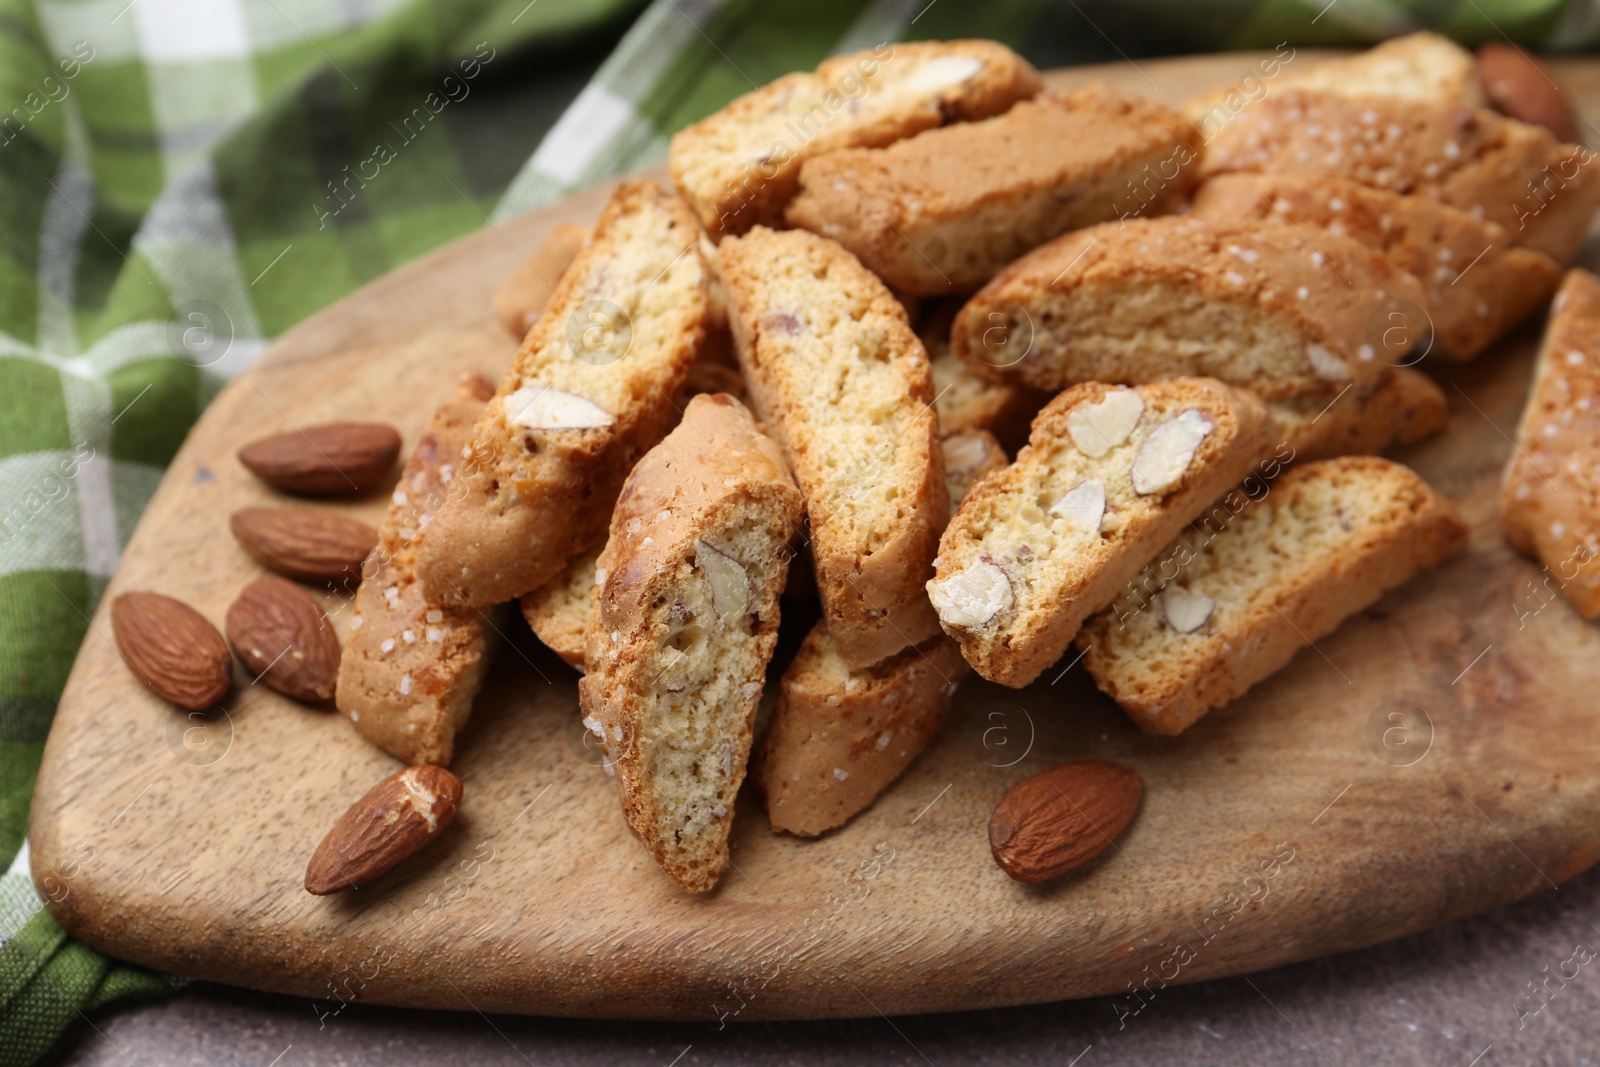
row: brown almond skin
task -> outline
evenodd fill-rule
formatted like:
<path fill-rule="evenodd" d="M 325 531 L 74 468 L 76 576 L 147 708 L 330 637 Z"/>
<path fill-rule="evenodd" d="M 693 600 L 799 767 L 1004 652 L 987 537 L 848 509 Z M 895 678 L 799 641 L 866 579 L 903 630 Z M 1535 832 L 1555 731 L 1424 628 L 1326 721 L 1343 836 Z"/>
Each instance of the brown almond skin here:
<path fill-rule="evenodd" d="M 1144 784 L 1136 771 L 1106 761 L 1078 761 L 1067 763 L 1017 783 L 1003 795 L 992 814 L 989 827 L 990 846 L 997 864 L 1014 880 L 1033 884 L 1057 877 L 1083 865 L 1111 845 L 1138 811 Z"/>
<path fill-rule="evenodd" d="M 238 450 L 239 461 L 268 484 L 287 493 L 311 496 L 356 495 L 382 482 L 393 469 L 401 447 L 401 437 L 393 427 L 378 423 L 331 423 L 296 430 L 255 441 Z"/>
<path fill-rule="evenodd" d="M 1543 127 L 1565 144 L 1579 141 L 1577 118 L 1569 98 L 1539 60 L 1520 48 L 1497 42 L 1487 42 L 1478 49 L 1478 70 L 1480 83 L 1491 106 L 1507 116 L 1529 124 Z"/>
<path fill-rule="evenodd" d="M 111 603 L 111 624 L 119 650 L 133 673 L 153 692 L 181 708 L 204 711 L 226 696 L 232 681 L 232 658 L 226 642 L 216 628 L 195 610 L 174 598 L 152 592 L 133 592 L 120 595 Z"/>
<path fill-rule="evenodd" d="M 231 531 L 242 548 L 269 569 L 285 577 L 306 581 L 346 582 L 353 588 L 361 576 L 363 562 L 377 542 L 379 532 L 368 524 L 337 514 L 310 508 L 284 508 L 256 507 L 242 509 L 229 518 Z"/>
<path fill-rule="evenodd" d="M 447 770 L 433 765 L 415 765 L 384 779 L 353 804 L 340 818 L 316 849 L 306 869 L 304 885 L 308 893 L 320 896 L 363 885 L 389 871 L 437 837 L 453 819 L 459 807 L 463 792 L 461 780 Z"/>
<path fill-rule="evenodd" d="M 334 695 L 341 655 L 338 639 L 320 606 L 303 589 L 280 577 L 262 577 L 247 585 L 227 611 L 226 624 L 227 640 L 248 671 L 271 687 L 307 704 L 329 701 Z"/>

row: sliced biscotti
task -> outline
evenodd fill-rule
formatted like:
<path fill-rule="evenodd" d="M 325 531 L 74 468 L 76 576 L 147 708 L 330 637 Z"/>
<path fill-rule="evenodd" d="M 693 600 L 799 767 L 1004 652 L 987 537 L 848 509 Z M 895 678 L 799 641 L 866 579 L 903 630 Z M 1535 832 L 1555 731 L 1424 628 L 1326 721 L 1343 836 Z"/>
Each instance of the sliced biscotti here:
<path fill-rule="evenodd" d="M 1547 131 L 1489 111 L 1381 97 L 1350 97 L 1328 92 L 1288 89 L 1276 91 L 1244 110 L 1209 143 L 1201 168 L 1207 174 L 1247 171 L 1344 178 L 1391 192 L 1428 197 L 1501 226 L 1517 245 L 1542 251 L 1565 265 L 1584 243 L 1600 192 L 1600 176 L 1589 148 L 1559 142 Z"/>
<path fill-rule="evenodd" d="M 537 319 L 476 426 L 459 474 L 467 483 L 435 517 L 418 549 L 418 573 L 429 602 L 488 605 L 510 600 L 550 580 L 572 556 L 599 540 L 618 489 L 635 459 L 662 437 L 679 415 L 675 403 L 706 332 L 708 272 L 697 249 L 701 234 L 687 206 L 676 196 L 649 182 L 625 182 L 614 193 L 591 240 L 563 276 L 549 306 Z"/>
<path fill-rule="evenodd" d="M 1169 108 L 1097 85 L 1068 94 L 1044 93 L 988 120 L 932 129 L 884 147 L 837 150 L 806 161 L 800 175 L 800 192 L 786 208 L 787 222 L 839 241 L 894 289 L 923 296 L 972 292 L 1018 256 L 1066 231 L 1114 219 L 1159 214 L 1183 200 L 1198 174 L 1200 136 L 1191 124 Z"/>
<path fill-rule="evenodd" d="M 502 285 L 493 298 L 493 308 L 498 319 L 508 332 L 520 340 L 547 305 L 565 271 L 571 264 L 592 232 L 589 228 L 568 222 L 556 224 L 544 241 Z"/>
<path fill-rule="evenodd" d="M 838 654 L 825 625 L 819 622 L 808 634 L 781 682 L 777 701 L 751 774 L 765 796 L 771 828 L 810 838 L 841 825 L 868 806 L 916 758 L 938 732 L 949 700 L 969 669 L 954 642 L 943 634 L 867 668 L 850 667 Z"/>
<path fill-rule="evenodd" d="M 918 331 L 929 357 L 935 392 L 935 405 L 942 434 L 949 434 L 977 430 L 990 431 L 1007 451 L 1014 451 L 1025 445 L 1031 420 L 1050 398 L 1049 394 L 1007 382 L 994 381 L 977 373 L 963 360 L 953 354 L 950 347 L 950 328 L 959 305 L 948 302 L 932 313 Z"/>
<path fill-rule="evenodd" d="M 807 502 L 812 554 L 824 616 L 841 656 L 854 665 L 868 665 L 937 633 L 938 623 L 923 591 L 949 511 L 928 360 L 901 307 L 884 285 L 836 242 L 800 230 L 778 232 L 759 227 L 743 237 L 723 241 L 720 252 L 736 345 L 754 409 L 782 446 Z"/>
<path fill-rule="evenodd" d="M 625 819 L 667 875 L 680 886 L 696 892 L 711 889 L 728 863 L 727 836 L 751 743 L 753 722 L 779 625 L 778 597 L 786 579 L 789 541 L 802 516 L 803 502 L 778 449 L 739 402 L 723 393 L 691 399 L 681 424 L 633 468 L 612 515 L 609 538 L 597 564 L 598 589 L 589 626 L 579 695 L 586 725 L 596 734 L 618 783 Z"/>
<path fill-rule="evenodd" d="M 1429 354 L 1449 359 L 1470 359 L 1548 300 L 1560 282 L 1561 268 L 1551 257 L 1533 249 L 1516 247 L 1503 227 L 1435 200 L 1377 189 L 1343 179 L 1301 175 L 1237 173 L 1214 176 L 1197 191 L 1191 209 L 1194 216 L 1217 220 L 1281 220 L 1295 226 L 1315 227 L 1353 238 L 1383 254 L 1396 266 L 1416 277 L 1426 295 L 1425 320 L 1410 325 L 1405 318 L 1413 310 L 1395 307 L 1397 326 L 1422 331 L 1431 326 L 1433 341 Z"/>
<path fill-rule="evenodd" d="M 1448 417 L 1445 397 L 1439 386 L 1422 373 L 1407 367 L 1391 368 L 1372 385 L 1348 389 L 1332 400 L 1322 397 L 1269 402 L 1267 406 L 1279 426 L 1282 439 L 1292 458 L 1304 461 L 1345 455 L 1380 454 L 1392 446 L 1416 443 L 1444 430 Z"/>
<path fill-rule="evenodd" d="M 1248 387 L 1267 399 L 1338 393 L 1346 384 L 1371 384 L 1385 368 L 1367 334 L 1374 315 L 1389 299 L 1420 304 L 1424 297 L 1415 280 L 1357 241 L 1322 232 L 1314 244 L 1290 226 L 1275 222 L 1222 222 L 1173 216 L 1096 226 L 1059 237 L 1007 267 L 962 308 L 952 328 L 951 349 L 981 375 L 1049 390 L 1085 381 L 1143 383 L 1184 375 L 1201 375 Z"/>
<path fill-rule="evenodd" d="M 520 606 L 525 619 L 540 642 L 555 652 L 568 664 L 580 670 L 585 669 L 584 649 L 592 596 L 596 583 L 596 565 L 602 546 L 597 546 L 569 559 L 562 571 L 548 582 L 520 598 Z"/>
<path fill-rule="evenodd" d="M 1453 553 L 1466 540 L 1467 528 L 1455 507 L 1404 466 L 1374 457 L 1346 457 L 1291 467 L 1263 495 L 1234 509 L 1222 503 L 1163 550 L 1107 611 L 1091 620 L 1078 637 L 1085 665 L 1098 684 L 1146 731 L 1179 734 L 1210 708 L 1229 702 L 1289 662 L 1297 650 L 1333 631 L 1343 619 L 1375 602 L 1381 595 Z"/>
<path fill-rule="evenodd" d="M 968 430 L 946 434 L 940 441 L 944 461 L 946 485 L 952 509 L 956 508 L 975 484 L 985 476 L 1008 465 L 1009 457 L 992 434 L 984 430 Z"/>
<path fill-rule="evenodd" d="M 365 563 L 340 664 L 335 697 L 337 706 L 367 739 L 407 763 L 447 765 L 452 757 L 455 735 L 466 722 L 489 661 L 495 632 L 492 615 L 464 605 L 438 605 L 426 601 L 415 578 L 415 540 L 459 484 L 457 473 L 461 449 L 469 441 L 474 424 L 494 390 L 487 378 L 464 376 L 454 398 L 441 405 L 424 430 L 397 484 L 377 543 Z"/>
<path fill-rule="evenodd" d="M 745 232 L 756 224 L 775 225 L 782 221 L 784 207 L 796 191 L 803 162 L 825 152 L 848 147 L 880 146 L 953 121 L 986 119 L 1037 93 L 1043 85 L 1031 65 L 1002 45 L 981 39 L 941 42 L 897 43 L 828 59 L 814 72 L 789 74 L 731 102 L 720 111 L 674 134 L 668 150 L 671 177 L 714 239 Z"/>
<path fill-rule="evenodd" d="M 982 480 L 969 494 L 941 538 L 936 576 L 926 587 L 944 630 L 960 643 L 964 657 L 984 678 L 1014 687 L 1027 685 L 1063 653 L 1086 617 L 1106 606 L 1162 545 L 1273 450 L 1277 430 L 1265 407 L 1252 395 L 1208 379 L 1178 379 L 1132 388 L 1086 382 L 1059 395 L 1036 418 L 1029 443 L 1013 465 Z"/>
<path fill-rule="evenodd" d="M 1502 485 L 1501 518 L 1506 539 L 1520 551 L 1541 561 L 1578 613 L 1588 620 L 1600 616 L 1600 451 L 1600 279 L 1585 270 L 1569 271 L 1556 297 L 1536 365 L 1532 388 L 1519 424 L 1516 444 Z"/>

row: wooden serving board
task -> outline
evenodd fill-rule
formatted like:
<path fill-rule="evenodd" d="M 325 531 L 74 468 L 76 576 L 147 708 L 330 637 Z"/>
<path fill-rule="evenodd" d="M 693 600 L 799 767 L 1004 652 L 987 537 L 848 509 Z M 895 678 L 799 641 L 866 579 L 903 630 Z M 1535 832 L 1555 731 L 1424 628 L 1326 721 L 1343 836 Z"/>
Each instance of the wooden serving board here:
<path fill-rule="evenodd" d="M 240 442 L 295 426 L 348 417 L 392 421 L 410 440 L 460 370 L 498 371 L 514 347 L 489 317 L 489 295 L 558 220 L 593 220 L 607 192 L 601 189 L 449 245 L 351 295 L 287 334 L 203 414 L 148 508 L 80 652 L 46 749 L 30 822 L 34 880 L 71 932 L 110 954 L 172 972 L 317 998 L 324 1012 L 350 1001 L 581 1016 L 740 1019 L 870 1015 L 1006 1005 L 1143 989 L 1250 971 L 1372 944 L 1502 905 L 1570 878 L 1600 858 L 1600 630 L 1532 591 L 1541 572 L 1506 548 L 1496 528 L 1496 486 L 1525 394 L 1538 322 L 1465 368 L 1437 367 L 1452 409 L 1448 433 L 1401 456 L 1462 507 L 1474 527 L 1469 548 L 1298 655 L 1287 669 L 1176 739 L 1143 736 L 1066 661 L 1024 692 L 967 681 L 938 740 L 866 814 L 819 841 L 773 835 L 756 796 L 742 797 L 732 832 L 733 866 L 715 892 L 695 898 L 669 885 L 626 832 L 609 782 L 579 723 L 574 674 L 514 624 L 458 752 L 466 802 L 445 838 L 383 880 L 352 894 L 314 899 L 300 885 L 312 847 L 350 802 L 398 765 L 334 714 L 303 708 L 243 677 L 222 718 L 188 718 L 141 688 L 111 646 L 106 606 L 119 591 L 148 588 L 183 598 L 219 624 L 236 591 L 259 572 L 226 532 L 233 509 L 274 499 L 232 456 Z M 1009 785 L 1067 759 L 1106 758 L 1137 768 L 1148 785 L 1142 810 L 1117 847 L 1083 870 L 1043 887 L 1012 883 L 989 858 L 985 827 L 994 802 Z M 1063 87 L 1099 79 L 1172 102 L 1250 71 L 1255 56 L 1224 56 L 1074 70 L 1052 76 Z M 1556 68 L 1590 113 L 1600 112 L 1600 64 L 1576 60 Z M 378 522 L 383 493 L 336 508 Z"/>

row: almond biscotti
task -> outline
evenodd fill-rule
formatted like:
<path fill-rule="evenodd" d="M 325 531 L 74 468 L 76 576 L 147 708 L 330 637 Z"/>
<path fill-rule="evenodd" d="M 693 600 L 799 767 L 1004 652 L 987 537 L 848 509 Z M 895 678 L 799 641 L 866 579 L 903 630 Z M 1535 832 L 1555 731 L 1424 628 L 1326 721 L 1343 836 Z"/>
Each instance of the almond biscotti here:
<path fill-rule="evenodd" d="M 1221 505 L 1162 550 L 1108 610 L 1089 622 L 1077 638 L 1087 668 L 1098 684 L 1146 731 L 1179 734 L 1210 708 L 1229 702 L 1288 663 L 1296 651 L 1333 631 L 1343 619 L 1365 608 L 1421 570 L 1445 559 L 1464 543 L 1468 531 L 1456 508 L 1403 465 L 1373 457 L 1347 457 L 1296 466 L 1280 476 L 1263 496 L 1235 511 Z"/>
<path fill-rule="evenodd" d="M 455 736 L 467 720 L 487 666 L 495 633 L 492 616 L 469 606 L 430 604 L 415 581 L 415 540 L 453 490 L 460 453 L 494 388 L 487 379 L 471 374 L 460 381 L 456 396 L 439 407 L 423 432 L 393 492 L 391 505 L 355 596 L 353 617 L 340 662 L 335 698 L 336 705 L 368 740 L 409 764 L 449 765 Z"/>
<path fill-rule="evenodd" d="M 573 261 L 592 232 L 589 228 L 568 222 L 556 224 L 543 243 L 502 285 L 493 298 L 493 308 L 498 319 L 508 332 L 519 339 L 524 337 L 555 291 L 561 277 Z"/>
<path fill-rule="evenodd" d="M 1583 146 L 1559 143 L 1548 131 L 1488 111 L 1380 97 L 1353 98 L 1327 92 L 1289 89 L 1276 91 L 1244 110 L 1209 143 L 1201 168 L 1206 175 L 1242 171 L 1343 178 L 1396 193 L 1428 197 L 1501 226 L 1517 245 L 1542 251 L 1564 265 L 1573 259 L 1586 237 L 1600 193 L 1600 170 L 1592 166 L 1594 154 Z"/>
<path fill-rule="evenodd" d="M 1043 93 L 992 119 L 931 129 L 882 148 L 839 149 L 808 160 L 801 169 L 799 194 L 787 205 L 787 222 L 839 241 L 894 289 L 922 296 L 971 293 L 1018 256 L 1064 232 L 1115 219 L 1160 214 L 1184 199 L 1197 177 L 1200 134 L 1177 111 L 1097 85 L 1068 94 Z"/>
<path fill-rule="evenodd" d="M 708 325 L 708 273 L 697 248 L 701 235 L 690 211 L 678 197 L 650 182 L 624 182 L 604 210 L 594 236 L 564 274 L 547 309 L 537 319 L 476 426 L 459 474 L 467 483 L 435 517 L 418 548 L 418 574 L 429 602 L 489 605 L 508 601 L 548 581 L 577 553 L 598 542 L 621 482 L 640 454 L 661 438 L 679 415 L 675 405 Z"/>
<path fill-rule="evenodd" d="M 1440 387 L 1427 376 L 1409 367 L 1394 367 L 1368 387 L 1348 389 L 1333 400 L 1321 397 L 1270 402 L 1267 406 L 1278 425 L 1291 458 L 1306 461 L 1345 455 L 1380 454 L 1393 446 L 1417 443 L 1445 429 L 1448 418 L 1446 399 Z"/>
<path fill-rule="evenodd" d="M 612 515 L 609 538 L 596 566 L 598 587 L 586 639 L 586 674 L 578 684 L 585 725 L 595 733 L 617 782 L 626 821 L 670 879 L 691 892 L 711 889 L 726 866 L 728 830 L 751 743 L 753 722 L 779 625 L 778 597 L 786 578 L 789 541 L 800 521 L 804 505 L 777 446 L 762 433 L 741 403 L 723 393 L 693 398 L 680 425 L 633 468 Z"/>
<path fill-rule="evenodd" d="M 1220 175 L 1207 181 L 1196 193 L 1191 210 L 1196 217 L 1218 220 L 1281 220 L 1295 226 L 1314 227 L 1353 238 L 1383 254 L 1395 265 L 1417 279 L 1426 295 L 1426 322 L 1407 323 L 1408 309 L 1396 308 L 1396 326 L 1422 331 L 1430 327 L 1434 343 L 1428 354 L 1461 361 L 1473 357 L 1547 301 L 1560 283 L 1561 267 L 1543 252 L 1513 246 L 1510 235 L 1500 226 L 1426 197 L 1406 196 L 1341 179 L 1299 175 L 1241 173 Z"/>
<path fill-rule="evenodd" d="M 928 360 L 901 307 L 884 285 L 839 244 L 804 231 L 776 232 L 762 227 L 722 243 L 720 253 L 736 346 L 754 409 L 781 445 L 806 499 L 812 554 L 825 619 L 840 654 L 853 665 L 866 666 L 937 633 L 938 623 L 923 591 L 949 511 Z"/>
<path fill-rule="evenodd" d="M 1004 448 L 1012 452 L 1025 445 L 1031 420 L 1051 397 L 1047 394 L 1011 383 L 994 381 L 977 373 L 964 361 L 951 352 L 949 340 L 952 321 L 959 308 L 953 304 L 936 312 L 918 331 L 929 357 L 941 433 L 948 434 L 979 430 L 991 432 Z"/>
<path fill-rule="evenodd" d="M 765 796 L 771 828 L 810 838 L 841 825 L 870 805 L 905 769 L 937 734 L 950 698 L 969 670 L 955 643 L 943 634 L 867 668 L 853 668 L 838 655 L 826 626 L 819 622 L 809 633 L 781 681 L 778 699 L 753 768 L 753 778 Z"/>
<path fill-rule="evenodd" d="M 1013 465 L 984 479 L 971 491 L 940 540 L 936 577 L 926 587 L 945 630 L 960 643 L 964 657 L 982 677 L 1016 688 L 1028 684 L 1063 653 L 1086 617 L 1106 606 L 1155 553 L 1206 506 L 1243 478 L 1255 462 L 1270 459 L 1277 430 L 1267 410 L 1254 396 L 1208 379 L 1178 379 L 1132 388 L 1086 382 L 1059 395 L 1036 418 L 1029 443 Z"/>
<path fill-rule="evenodd" d="M 951 508 L 956 508 L 975 484 L 985 476 L 1008 465 L 1009 457 L 992 434 L 984 430 L 967 430 L 947 434 L 940 440 L 946 475 L 945 479 Z"/>
<path fill-rule="evenodd" d="M 979 374 L 1040 389 L 1058 389 L 1084 380 L 1139 384 L 1184 375 L 1206 376 L 1247 387 L 1266 399 L 1335 394 L 1348 384 L 1370 385 L 1386 367 L 1367 336 L 1374 316 L 1389 299 L 1420 305 L 1424 297 L 1416 281 L 1352 238 L 1321 233 L 1314 245 L 1285 223 L 1221 222 L 1171 216 L 1098 226 L 1068 234 L 1035 250 L 1001 272 L 962 308 L 952 330 L 951 349 Z"/>
<path fill-rule="evenodd" d="M 1569 270 L 1554 302 L 1502 488 L 1501 517 L 1504 534 L 1514 548 L 1544 563 L 1546 587 L 1554 584 L 1585 619 L 1600 617 L 1600 420 L 1600 278 L 1584 270 Z"/>
<path fill-rule="evenodd" d="M 520 606 L 525 619 L 539 641 L 558 655 L 569 665 L 581 671 L 585 668 L 584 649 L 592 596 L 596 583 L 596 565 L 602 546 L 596 546 L 570 559 L 562 571 L 548 582 L 520 598 Z"/>
<path fill-rule="evenodd" d="M 980 39 L 943 42 L 897 43 L 828 59 L 813 73 L 792 73 L 735 100 L 721 110 L 673 135 L 669 149 L 669 166 L 673 182 L 693 206 L 703 226 L 715 239 L 744 232 L 758 224 L 777 225 L 797 187 L 804 161 L 834 149 L 880 146 L 950 122 L 986 119 L 1037 93 L 1043 85 L 1031 65 L 1001 44 Z"/>

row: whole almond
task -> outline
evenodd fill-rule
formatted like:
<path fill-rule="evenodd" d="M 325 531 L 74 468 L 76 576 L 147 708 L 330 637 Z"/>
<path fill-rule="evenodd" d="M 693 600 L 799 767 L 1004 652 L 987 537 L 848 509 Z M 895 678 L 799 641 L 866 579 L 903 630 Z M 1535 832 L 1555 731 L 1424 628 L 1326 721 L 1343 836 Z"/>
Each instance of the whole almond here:
<path fill-rule="evenodd" d="M 1051 879 L 1082 865 L 1110 846 L 1137 812 L 1144 786 L 1136 771 L 1105 761 L 1079 761 L 1067 763 L 1019 782 L 1004 794 L 990 818 L 989 835 L 991 850 L 998 865 L 1014 880 L 1032 884 Z"/>
<path fill-rule="evenodd" d="M 378 783 L 343 814 L 316 849 L 305 871 L 305 889 L 313 895 L 325 895 L 365 884 L 390 870 L 433 840 L 454 819 L 462 797 L 462 782 L 448 770 L 432 765 L 410 766 Z"/>
<path fill-rule="evenodd" d="M 365 523 L 340 515 L 311 508 L 281 508 L 255 507 L 242 509 L 230 518 L 230 528 L 242 548 L 265 566 L 283 576 L 306 581 L 346 581 L 353 585 L 359 580 L 363 562 L 377 542 L 378 531 Z"/>
<path fill-rule="evenodd" d="M 153 692 L 176 705 L 193 710 L 205 710 L 226 696 L 232 680 L 232 659 L 227 645 L 215 627 L 195 610 L 174 598 L 150 592 L 135 592 L 119 595 L 111 605 L 111 621 L 118 648 L 133 673 Z"/>
<path fill-rule="evenodd" d="M 1480 46 L 1478 53 L 1479 79 L 1486 97 L 1495 110 L 1526 123 L 1543 127 L 1562 142 L 1573 143 L 1579 139 L 1576 115 L 1569 99 L 1540 61 L 1519 47 L 1490 41 Z"/>
<path fill-rule="evenodd" d="M 400 434 L 390 426 L 377 423 L 334 423 L 305 428 L 258 440 L 238 450 L 239 461 L 267 483 L 285 492 L 315 496 L 348 495 L 359 493 L 381 482 L 392 471 L 401 446 Z"/>
<path fill-rule="evenodd" d="M 226 612 L 227 640 L 247 670 L 271 687 L 295 699 L 311 703 L 327 701 L 334 695 L 341 654 L 339 642 L 321 607 L 302 588 L 279 577 L 261 577 L 247 586 Z"/>

